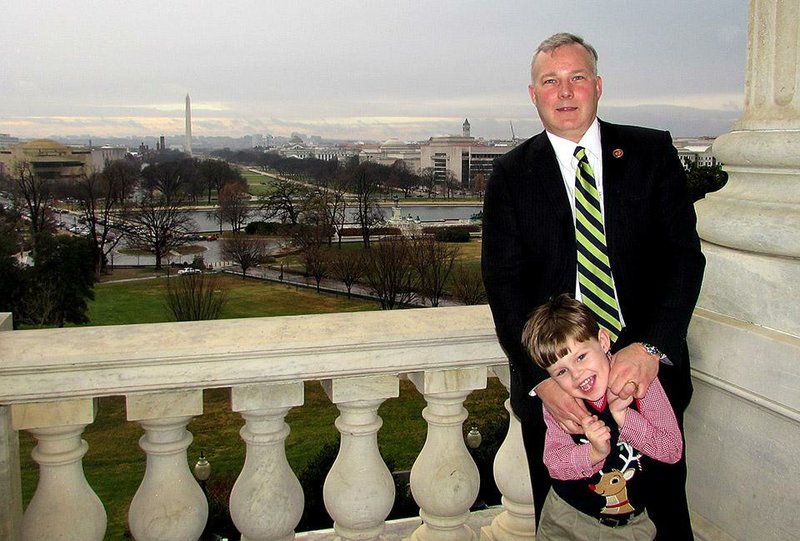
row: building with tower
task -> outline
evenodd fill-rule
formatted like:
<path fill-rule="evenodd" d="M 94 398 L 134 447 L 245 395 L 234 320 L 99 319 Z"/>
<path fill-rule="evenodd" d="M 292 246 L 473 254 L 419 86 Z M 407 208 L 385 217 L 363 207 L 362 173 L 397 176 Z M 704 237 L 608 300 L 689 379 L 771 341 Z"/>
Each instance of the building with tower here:
<path fill-rule="evenodd" d="M 420 146 L 420 169 L 433 168 L 437 181 L 447 181 L 448 171 L 454 180 L 464 189 L 472 187 L 476 181 L 485 182 L 491 173 L 493 160 L 509 151 L 513 146 L 491 144 L 483 140 L 474 138 L 470 134 L 471 125 L 466 118 L 462 126 L 462 136 L 453 135 L 432 137 Z"/>

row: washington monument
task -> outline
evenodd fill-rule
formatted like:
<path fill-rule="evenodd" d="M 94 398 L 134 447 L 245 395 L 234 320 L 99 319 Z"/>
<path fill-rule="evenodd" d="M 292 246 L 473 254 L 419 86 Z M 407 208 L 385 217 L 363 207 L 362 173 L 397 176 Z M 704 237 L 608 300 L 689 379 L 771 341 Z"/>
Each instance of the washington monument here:
<path fill-rule="evenodd" d="M 187 93 L 186 97 L 185 106 L 185 138 L 184 151 L 191 156 L 192 152 L 192 143 L 191 120 L 191 103 L 189 94 Z"/>

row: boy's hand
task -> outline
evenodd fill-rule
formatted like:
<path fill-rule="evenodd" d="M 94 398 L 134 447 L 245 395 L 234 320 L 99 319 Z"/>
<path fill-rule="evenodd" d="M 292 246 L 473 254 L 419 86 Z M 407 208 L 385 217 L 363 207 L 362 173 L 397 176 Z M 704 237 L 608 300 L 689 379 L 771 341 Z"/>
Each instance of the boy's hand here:
<path fill-rule="evenodd" d="M 609 409 L 618 427 L 622 428 L 624 425 L 625 418 L 628 408 L 633 401 L 634 396 L 632 395 L 625 399 L 615 395 L 608 389 L 606 395 Z"/>
<path fill-rule="evenodd" d="M 590 453 L 590 460 L 593 465 L 598 463 L 606 458 L 610 452 L 610 440 L 611 436 L 609 427 L 595 415 L 590 415 L 581 419 L 581 426 L 591 446 Z"/>

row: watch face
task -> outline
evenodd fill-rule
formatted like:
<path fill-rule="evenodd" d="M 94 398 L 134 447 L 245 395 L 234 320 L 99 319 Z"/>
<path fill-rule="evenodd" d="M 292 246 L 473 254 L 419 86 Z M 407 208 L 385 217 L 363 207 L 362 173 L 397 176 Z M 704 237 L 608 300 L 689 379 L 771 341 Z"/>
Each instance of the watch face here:
<path fill-rule="evenodd" d="M 653 355 L 661 357 L 663 355 L 662 354 L 658 348 L 650 344 L 644 343 L 642 343 L 643 346 L 647 353 Z"/>

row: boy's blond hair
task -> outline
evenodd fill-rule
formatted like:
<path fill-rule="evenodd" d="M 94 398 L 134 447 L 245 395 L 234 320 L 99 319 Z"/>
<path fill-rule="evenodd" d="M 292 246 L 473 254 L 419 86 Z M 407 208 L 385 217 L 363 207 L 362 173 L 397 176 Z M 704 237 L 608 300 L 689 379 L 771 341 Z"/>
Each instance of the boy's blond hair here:
<path fill-rule="evenodd" d="M 598 337 L 599 327 L 592 313 L 588 307 L 565 293 L 551 298 L 544 304 L 535 309 L 529 318 L 523 330 L 522 339 L 523 345 L 535 363 L 542 368 L 547 368 L 569 353 L 567 343 L 570 338 L 578 342 L 584 342 Z"/>

